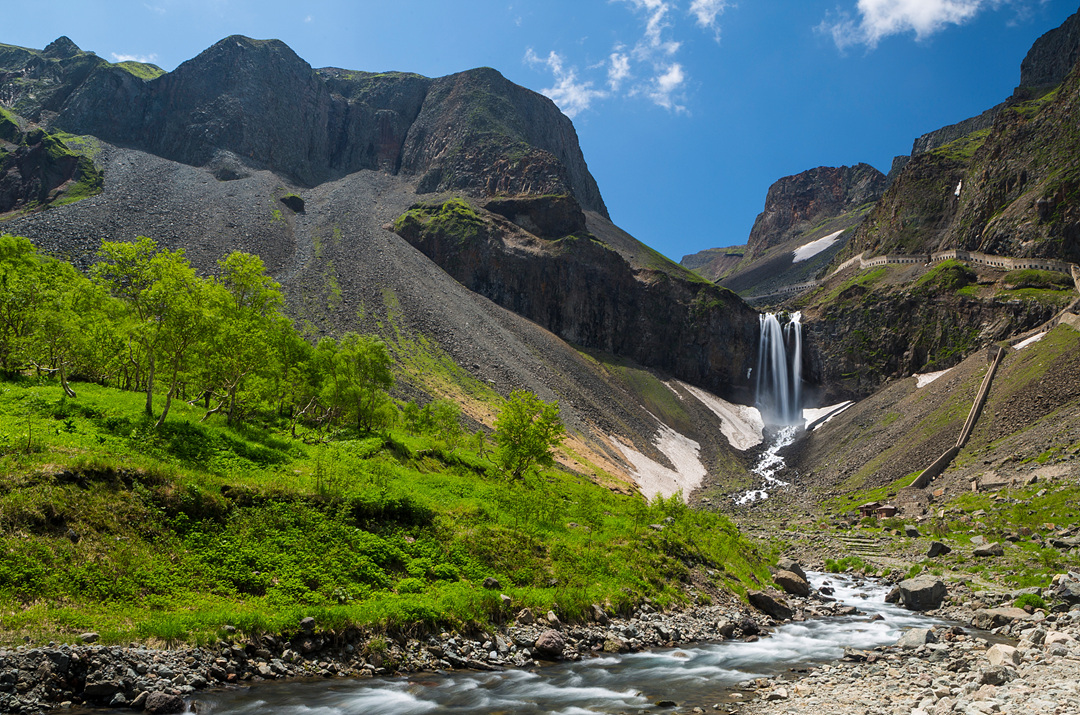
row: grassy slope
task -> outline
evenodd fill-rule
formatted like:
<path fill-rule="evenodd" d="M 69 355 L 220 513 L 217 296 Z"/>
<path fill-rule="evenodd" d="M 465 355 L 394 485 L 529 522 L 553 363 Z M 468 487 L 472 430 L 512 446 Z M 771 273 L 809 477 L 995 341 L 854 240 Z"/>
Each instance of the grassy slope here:
<path fill-rule="evenodd" d="M 281 631 L 314 614 L 327 624 L 416 629 L 503 618 L 497 592 L 480 587 L 484 577 L 495 576 L 517 607 L 552 608 L 569 619 L 581 615 L 589 603 L 609 601 L 618 609 L 647 596 L 665 605 L 694 598 L 680 586 L 689 569 L 710 567 L 717 588 L 737 591 L 768 577 L 760 558 L 723 517 L 688 511 L 681 503 L 646 505 L 641 499 L 611 493 L 572 473 L 549 470 L 530 486 L 506 484 L 474 448 L 449 449 L 432 439 L 395 432 L 363 439 L 295 440 L 273 430 L 229 428 L 215 418 L 200 424 L 201 411 L 178 402 L 164 429 L 156 434 L 140 414 L 140 395 L 80 384 L 78 400 L 67 400 L 54 383 L 29 381 L 0 383 L 0 638 L 10 643 L 26 634 L 63 641 L 89 628 L 100 631 L 105 642 L 209 640 L 227 623 L 248 631 Z M 673 517 L 660 533 L 646 525 Z"/>
<path fill-rule="evenodd" d="M 1075 552 L 1050 546 L 1051 539 L 1080 527 L 1080 387 L 1073 383 L 1080 360 L 1080 333 L 1063 325 L 1022 351 L 1010 351 L 995 378 L 981 417 L 968 443 L 948 471 L 931 485 L 930 491 L 944 490 L 932 505 L 927 518 L 918 520 L 911 514 L 883 522 L 858 519 L 854 508 L 865 502 L 890 500 L 919 473 L 904 467 L 891 473 L 904 475 L 884 483 L 874 477 L 884 473 L 883 465 L 903 465 L 907 456 L 927 437 L 926 429 L 956 434 L 969 406 L 934 396 L 935 385 L 943 387 L 949 375 L 889 405 L 883 402 L 888 392 L 866 401 L 872 409 L 884 415 L 860 434 L 863 440 L 877 440 L 883 458 L 854 465 L 855 475 L 845 486 L 855 489 L 821 499 L 822 517 L 815 525 L 822 533 L 857 534 L 879 540 L 883 549 L 880 557 L 866 557 L 850 565 L 873 572 L 895 570 L 900 563 L 911 575 L 924 570 L 958 579 L 971 579 L 975 587 L 1018 588 L 1048 585 L 1053 574 L 1080 568 L 1080 556 Z M 973 536 L 1004 543 L 1005 556 L 979 559 L 971 557 Z M 923 557 L 930 539 L 939 539 L 954 549 L 952 554 L 932 560 Z M 835 421 L 852 423 L 841 429 L 858 437 L 866 417 L 851 411 Z M 1009 483 L 1002 488 L 973 493 L 968 484 L 972 480 L 1004 479 Z M 981 375 L 977 370 L 957 384 L 955 392 L 970 393 Z M 834 452 L 822 461 L 848 458 L 847 439 L 838 439 Z M 899 530 L 904 524 L 917 524 L 922 536 L 917 539 L 905 538 Z M 904 395 L 903 385 L 894 385 L 889 391 Z M 873 442 L 863 455 L 876 453 Z M 920 405 L 933 405 L 933 409 L 920 411 Z M 1033 475 L 1039 481 L 1024 484 Z"/>

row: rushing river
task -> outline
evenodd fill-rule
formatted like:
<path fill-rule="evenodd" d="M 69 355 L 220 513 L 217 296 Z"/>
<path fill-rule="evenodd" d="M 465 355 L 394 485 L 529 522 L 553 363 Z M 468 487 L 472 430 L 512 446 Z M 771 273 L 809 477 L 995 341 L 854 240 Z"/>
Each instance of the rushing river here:
<path fill-rule="evenodd" d="M 842 657 L 844 647 L 866 649 L 895 642 L 904 629 L 934 623 L 927 618 L 884 603 L 885 587 L 871 582 L 858 587 L 847 577 L 811 572 L 811 582 L 816 588 L 829 580 L 838 600 L 855 605 L 867 614 L 787 624 L 755 642 L 729 641 L 563 663 L 532 670 L 511 670 L 495 673 L 460 672 L 377 679 L 263 683 L 247 688 L 199 695 L 200 711 L 222 715 L 252 715 L 270 713 L 289 715 L 404 715 L 410 713 L 617 713 L 652 707 L 659 700 L 672 700 L 685 707 L 704 706 L 727 700 L 732 688 L 740 682 Z M 869 621 L 873 614 L 882 614 L 883 620 Z"/>

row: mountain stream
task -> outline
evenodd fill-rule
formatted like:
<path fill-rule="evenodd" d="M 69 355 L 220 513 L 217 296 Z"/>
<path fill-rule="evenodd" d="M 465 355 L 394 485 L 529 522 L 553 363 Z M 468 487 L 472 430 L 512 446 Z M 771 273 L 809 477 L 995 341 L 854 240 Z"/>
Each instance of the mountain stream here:
<path fill-rule="evenodd" d="M 738 683 L 840 658 L 845 647 L 867 649 L 895 642 L 903 630 L 913 627 L 927 627 L 935 621 L 884 602 L 887 587 L 874 582 L 858 583 L 845 576 L 812 572 L 809 576 L 815 589 L 829 580 L 838 600 L 858 607 L 865 615 L 794 622 L 779 627 L 770 635 L 753 642 L 734 640 L 622 655 L 610 655 L 527 670 L 510 670 L 492 673 L 468 672 L 414 674 L 406 677 L 353 680 L 288 681 L 198 695 L 198 712 L 220 715 L 404 715 L 408 713 L 547 713 L 563 715 L 636 711 L 653 707 L 660 700 L 675 701 L 679 706 L 708 708 L 714 703 L 728 701 Z M 877 613 L 883 620 L 869 621 Z"/>

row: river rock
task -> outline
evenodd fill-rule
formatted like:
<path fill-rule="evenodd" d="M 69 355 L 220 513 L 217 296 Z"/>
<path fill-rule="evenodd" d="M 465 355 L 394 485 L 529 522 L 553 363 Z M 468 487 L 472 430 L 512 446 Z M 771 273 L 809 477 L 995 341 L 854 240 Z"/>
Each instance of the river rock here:
<path fill-rule="evenodd" d="M 566 644 L 564 636 L 558 631 L 554 629 L 547 629 L 536 640 L 533 647 L 534 652 L 542 657 L 550 659 L 554 659 L 560 656 L 564 651 Z"/>
<path fill-rule="evenodd" d="M 1003 685 L 1016 677 L 1016 672 L 1005 666 L 994 666 L 980 670 L 979 681 L 980 684 L 997 686 Z"/>
<path fill-rule="evenodd" d="M 492 590 L 498 590 L 502 587 L 499 581 L 493 577 L 486 577 L 482 584 L 485 589 Z"/>
<path fill-rule="evenodd" d="M 591 616 L 594 621 L 602 625 L 607 625 L 610 621 L 609 617 L 602 607 L 598 604 L 594 603 L 591 607 Z"/>
<path fill-rule="evenodd" d="M 1057 631 L 1050 631 L 1045 637 L 1043 642 L 1046 647 L 1048 647 L 1058 643 L 1063 643 L 1067 644 L 1076 641 L 1071 635 Z"/>
<path fill-rule="evenodd" d="M 310 634 L 314 632 L 315 628 L 315 619 L 312 617 L 305 617 L 300 621 L 299 626 L 301 632 Z"/>
<path fill-rule="evenodd" d="M 913 649 L 931 643 L 935 643 L 937 639 L 933 631 L 929 629 L 919 628 L 913 628 L 904 632 L 895 645 L 900 647 Z"/>
<path fill-rule="evenodd" d="M 792 610 L 783 600 L 762 591 L 750 591 L 747 595 L 750 603 L 753 607 L 766 614 L 778 620 L 789 620 L 794 614 Z"/>
<path fill-rule="evenodd" d="M 990 609 L 979 609 L 973 614 L 971 625 L 984 630 L 988 630 L 1009 624 L 1017 620 L 1030 620 L 1030 615 L 1022 609 L 1013 607 L 1005 607 Z"/>
<path fill-rule="evenodd" d="M 535 617 L 530 608 L 523 608 L 518 613 L 515 620 L 518 624 L 525 625 L 530 625 L 535 623 Z"/>
<path fill-rule="evenodd" d="M 1018 666 L 1021 661 L 1021 655 L 1015 647 L 1002 644 L 995 644 L 988 649 L 986 655 L 991 665 L 994 666 L 1005 665 Z"/>
<path fill-rule="evenodd" d="M 935 558 L 938 556 L 947 554 L 951 552 L 951 548 L 940 541 L 932 541 L 927 552 L 927 557 L 931 558 Z"/>
<path fill-rule="evenodd" d="M 783 589 L 786 593 L 803 597 L 809 596 L 809 586 L 805 578 L 792 571 L 780 570 L 773 578 L 774 582 Z"/>
<path fill-rule="evenodd" d="M 910 610 L 923 611 L 939 608 L 946 593 L 946 587 L 943 581 L 939 578 L 927 575 L 921 575 L 914 578 L 901 581 L 899 585 L 901 602 L 904 607 Z"/>
<path fill-rule="evenodd" d="M 760 633 L 760 626 L 751 617 L 744 617 L 739 622 L 738 627 L 744 636 L 753 636 Z"/>
<path fill-rule="evenodd" d="M 173 713 L 182 713 L 185 709 L 185 705 L 183 699 L 177 695 L 156 691 L 147 696 L 144 707 L 145 712 L 157 715 L 165 715 Z"/>
<path fill-rule="evenodd" d="M 920 533 L 916 527 L 912 525 L 908 525 L 904 527 L 904 532 L 907 537 L 912 538 L 918 538 L 920 535 Z"/>
<path fill-rule="evenodd" d="M 972 553 L 974 557 L 991 557 L 1004 555 L 1004 550 L 1002 546 L 999 542 L 993 542 L 975 548 Z"/>
<path fill-rule="evenodd" d="M 79 640 L 83 643 L 90 644 L 96 642 L 99 638 L 99 634 L 95 632 L 88 632 L 82 634 L 78 636 Z"/>
<path fill-rule="evenodd" d="M 798 562 L 788 557 L 781 557 L 778 561 L 777 566 L 778 570 L 791 572 L 797 575 L 805 581 L 809 580 L 804 570 Z"/>

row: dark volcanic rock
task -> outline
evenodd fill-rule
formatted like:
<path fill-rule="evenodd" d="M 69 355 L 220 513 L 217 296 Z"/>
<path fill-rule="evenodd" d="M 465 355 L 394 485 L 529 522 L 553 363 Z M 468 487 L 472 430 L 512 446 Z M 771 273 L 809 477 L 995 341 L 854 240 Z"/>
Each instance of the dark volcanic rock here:
<path fill-rule="evenodd" d="M 930 545 L 927 554 L 927 558 L 935 558 L 938 556 L 947 554 L 951 552 L 951 548 L 939 541 L 933 541 Z"/>
<path fill-rule="evenodd" d="M 825 219 L 834 217 L 880 198 L 885 189 L 885 176 L 868 164 L 858 164 L 851 167 L 820 167 L 778 180 L 769 188 L 763 212 L 757 217 L 748 240 L 749 251 L 754 255 L 759 255 L 772 246 L 781 244 Z"/>
<path fill-rule="evenodd" d="M 487 210 L 507 218 L 523 229 L 541 238 L 555 239 L 580 233 L 587 232 L 586 218 L 579 205 L 570 195 L 548 195 L 536 197 L 520 197 L 498 198 L 487 202 L 484 206 Z"/>
<path fill-rule="evenodd" d="M 89 159 L 73 152 L 57 136 L 36 127 L 24 133 L 13 115 L 0 112 L 0 215 L 15 210 L 42 207 L 69 193 L 78 193 L 83 196 L 101 191 L 102 175 Z"/>

